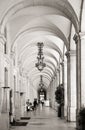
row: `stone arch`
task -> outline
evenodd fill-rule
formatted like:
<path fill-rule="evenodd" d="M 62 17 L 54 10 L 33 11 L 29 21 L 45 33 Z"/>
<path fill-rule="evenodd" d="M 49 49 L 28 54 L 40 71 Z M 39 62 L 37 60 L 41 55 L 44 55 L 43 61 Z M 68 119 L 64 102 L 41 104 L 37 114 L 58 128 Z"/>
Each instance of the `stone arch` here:
<path fill-rule="evenodd" d="M 79 24 L 77 16 L 74 10 L 71 5 L 67 0 L 62 0 L 64 1 L 60 0 L 55 0 L 57 1 L 54 0 L 52 3 L 52 0 L 47 0 L 43 1 L 39 0 L 41 1 L 33 1 L 35 0 L 27 1 L 27 2 L 22 0 L 21 2 L 17 3 L 14 5 L 13 5 L 10 7 L 9 8 L 4 15 L 1 22 L 1 32 L 4 33 L 4 29 L 5 25 L 12 15 L 16 13 L 20 10 L 27 7 L 34 6 L 44 6 L 51 7 L 57 9 L 66 15 L 64 16 L 67 17 L 73 24 L 75 28 L 76 32 L 79 32 Z"/>
<path fill-rule="evenodd" d="M 48 43 L 49 43 L 49 48 L 51 48 L 57 51 L 59 54 L 62 60 L 63 59 L 63 55 L 59 47 L 56 45 L 54 46 L 54 43 L 53 42 L 50 42 L 50 40 L 47 40 L 45 45 L 47 44 L 48 47 Z M 18 60 L 20 61 L 21 58 L 23 54 L 26 52 L 26 48 L 28 50 L 28 47 L 29 49 L 32 49 L 32 47 L 34 47 L 34 45 L 35 43 L 29 43 L 29 45 L 27 44 L 22 49 L 20 52 L 18 56 Z M 49 42 L 47 43 L 47 42 Z M 53 46 L 52 45 L 53 44 Z M 53 47 L 54 46 L 54 47 Z"/>
<path fill-rule="evenodd" d="M 53 28 L 47 27 L 48 28 L 41 26 L 43 27 L 37 27 L 36 29 L 36 27 L 24 30 L 24 31 L 19 33 L 14 40 L 12 44 L 11 49 L 13 52 L 12 48 L 13 49 L 15 42 L 17 42 L 18 39 L 23 36 L 24 38 L 24 34 L 26 37 L 26 34 L 30 33 L 29 34 L 32 32 L 36 32 L 41 31 L 45 33 L 42 35 L 47 35 L 48 33 L 48 35 L 53 34 L 53 35 L 58 37 L 63 40 L 68 50 L 68 42 L 62 31 L 57 27 L 56 28 L 54 31 Z M 50 33 L 51 34 L 49 34 L 49 33 Z"/>

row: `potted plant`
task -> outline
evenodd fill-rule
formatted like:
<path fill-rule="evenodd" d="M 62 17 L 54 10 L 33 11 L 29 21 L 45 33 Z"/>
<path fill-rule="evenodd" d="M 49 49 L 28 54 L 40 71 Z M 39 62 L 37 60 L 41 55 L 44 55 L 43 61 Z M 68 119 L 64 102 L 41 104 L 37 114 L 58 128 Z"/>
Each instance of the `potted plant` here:
<path fill-rule="evenodd" d="M 62 117 L 61 112 L 62 114 L 61 109 L 64 105 L 64 89 L 62 84 L 60 84 L 56 89 L 55 93 L 55 97 L 56 101 L 59 105 L 58 108 L 58 117 L 61 117 L 61 115 Z"/>

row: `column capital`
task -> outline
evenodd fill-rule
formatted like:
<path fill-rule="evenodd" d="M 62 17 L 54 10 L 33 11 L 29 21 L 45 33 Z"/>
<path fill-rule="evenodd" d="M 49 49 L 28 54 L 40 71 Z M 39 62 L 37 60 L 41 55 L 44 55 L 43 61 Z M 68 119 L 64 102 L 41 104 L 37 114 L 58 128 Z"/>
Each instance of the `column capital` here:
<path fill-rule="evenodd" d="M 80 38 L 79 32 L 78 34 L 76 34 L 78 33 L 74 34 L 73 39 L 75 42 L 77 44 Z"/>
<path fill-rule="evenodd" d="M 4 45 L 6 41 L 6 39 L 4 35 L 0 33 L 0 43 L 2 43 Z"/>
<path fill-rule="evenodd" d="M 85 39 L 85 32 L 79 32 L 79 33 L 74 35 L 73 40 L 75 41 L 76 45 L 80 39 Z"/>
<path fill-rule="evenodd" d="M 70 51 L 66 51 L 65 55 L 67 58 L 70 57 Z"/>
<path fill-rule="evenodd" d="M 69 50 L 71 51 L 67 51 L 65 54 L 67 58 L 71 56 L 75 56 L 76 54 L 76 50 Z"/>

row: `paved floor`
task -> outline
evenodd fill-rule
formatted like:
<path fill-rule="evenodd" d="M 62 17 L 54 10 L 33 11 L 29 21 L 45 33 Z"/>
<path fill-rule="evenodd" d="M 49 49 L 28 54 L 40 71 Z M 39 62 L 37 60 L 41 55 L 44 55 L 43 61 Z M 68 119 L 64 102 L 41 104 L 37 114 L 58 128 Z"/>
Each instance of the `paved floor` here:
<path fill-rule="evenodd" d="M 57 117 L 57 113 L 55 112 L 56 111 L 48 107 L 44 107 L 42 108 L 38 108 L 36 111 L 28 113 L 28 117 L 30 114 L 31 118 L 32 119 L 28 120 L 28 124 L 26 126 L 22 126 L 12 127 L 11 130 L 15 129 L 16 130 L 75 130 L 75 123 L 68 123 L 63 119 L 61 119 Z"/>

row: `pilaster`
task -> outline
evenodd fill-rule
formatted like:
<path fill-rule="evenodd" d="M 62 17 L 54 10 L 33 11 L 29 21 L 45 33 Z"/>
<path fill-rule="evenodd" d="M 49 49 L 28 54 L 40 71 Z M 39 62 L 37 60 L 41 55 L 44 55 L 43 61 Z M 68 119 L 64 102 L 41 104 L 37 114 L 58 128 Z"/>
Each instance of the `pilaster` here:
<path fill-rule="evenodd" d="M 1 74 L 0 79 L 0 87 L 3 87 L 4 85 L 4 45 L 6 41 L 4 36 L 1 34 L 0 35 L 0 76 Z"/>
<path fill-rule="evenodd" d="M 61 76 L 60 74 L 61 80 L 61 85 L 62 83 L 64 88 L 64 62 L 63 60 L 60 64 L 61 70 Z"/>
<path fill-rule="evenodd" d="M 0 76 L 1 74 L 0 79 L 0 95 L 2 95 L 0 101 L 0 105 L 2 105 L 3 103 L 3 98 L 2 100 L 3 95 L 3 91 L 4 83 L 4 49 L 5 39 L 3 35 L 1 33 L 0 36 Z M 1 114 L 1 110 L 0 112 Z M 2 106 L 0 106 L 0 107 L 1 107 Z"/>
<path fill-rule="evenodd" d="M 76 54 L 75 50 L 71 50 L 71 51 L 66 52 L 67 60 L 67 120 L 70 121 L 76 121 Z"/>
<path fill-rule="evenodd" d="M 81 107 L 81 46 L 80 35 L 79 34 L 75 34 L 73 38 L 76 44 L 76 84 L 77 98 L 77 113 L 78 113 Z"/>
<path fill-rule="evenodd" d="M 60 84 L 62 84 L 62 63 L 60 63 L 60 68 L 59 66 L 60 70 Z"/>
<path fill-rule="evenodd" d="M 1 74 L 0 79 L 0 129 L 3 130 L 8 130 L 9 128 L 9 87 L 7 86 L 5 86 L 4 73 L 4 65 L 5 61 L 4 54 L 4 46 L 6 42 L 6 40 L 4 36 L 5 35 L 0 34 L 0 76 Z"/>
<path fill-rule="evenodd" d="M 61 69 L 57 68 L 57 73 L 58 85 L 60 84 L 60 70 Z"/>
<path fill-rule="evenodd" d="M 0 129 L 3 130 L 8 130 L 9 128 L 9 87 L 4 87 L 0 88 L 1 91 L 0 92 L 1 98 L 2 96 L 1 101 L 1 107 L 0 105 L 1 108 L 0 113 L 1 111 L 0 118 Z"/>
<path fill-rule="evenodd" d="M 63 58 L 65 59 L 64 62 L 64 96 L 65 94 L 64 99 L 64 116 L 67 121 L 67 60 L 65 58 L 67 57 Z"/>
<path fill-rule="evenodd" d="M 15 112 L 15 120 L 20 120 L 20 92 L 19 91 L 15 91 L 14 94 L 14 100 Z"/>
<path fill-rule="evenodd" d="M 55 91 L 57 86 L 56 85 L 57 80 L 56 82 L 56 75 L 53 79 L 53 83 L 52 90 L 52 98 L 53 102 L 52 100 L 53 108 L 56 109 L 55 106 Z"/>
<path fill-rule="evenodd" d="M 20 106 L 21 110 L 20 115 L 22 117 L 26 115 L 24 115 L 25 113 L 25 105 L 26 107 L 25 102 L 26 104 L 25 99 L 25 93 L 24 92 L 20 92 Z"/>

